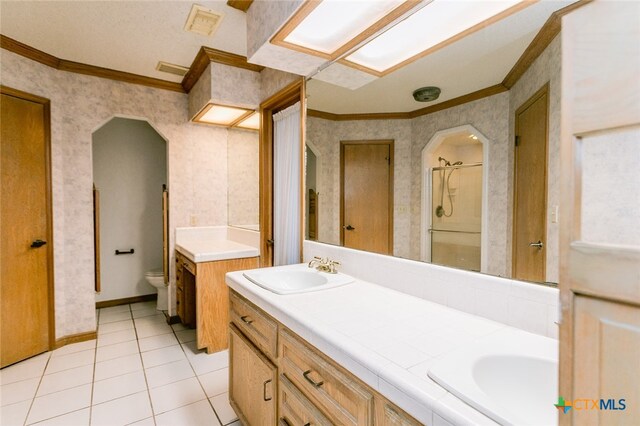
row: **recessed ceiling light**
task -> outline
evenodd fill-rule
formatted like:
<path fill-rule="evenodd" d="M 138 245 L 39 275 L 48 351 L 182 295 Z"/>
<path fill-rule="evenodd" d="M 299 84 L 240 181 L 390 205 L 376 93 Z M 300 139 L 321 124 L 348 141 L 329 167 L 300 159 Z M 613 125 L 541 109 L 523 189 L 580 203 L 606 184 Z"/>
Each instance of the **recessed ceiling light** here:
<path fill-rule="evenodd" d="M 272 43 L 326 58 L 334 59 L 374 34 L 379 30 L 420 3 L 419 0 L 352 0 L 348 1 L 328 0 L 307 0 L 292 17 L 272 39 Z"/>
<path fill-rule="evenodd" d="M 260 126 L 260 115 L 258 112 L 254 112 L 253 114 L 244 119 L 240 121 L 236 124 L 236 127 L 253 130 L 259 130 Z"/>
<path fill-rule="evenodd" d="M 222 13 L 212 10 L 196 4 L 194 4 L 187 19 L 184 29 L 185 31 L 192 32 L 206 36 L 212 36 L 218 28 L 224 16 Z"/>
<path fill-rule="evenodd" d="M 252 114 L 254 110 L 227 106 L 217 105 L 211 103 L 207 105 L 194 117 L 193 121 L 196 122 L 220 125 L 227 126 L 231 126 L 242 120 Z"/>
<path fill-rule="evenodd" d="M 377 75 L 384 75 L 445 46 L 525 8 L 539 0 L 481 0 L 471 1 L 449 0 L 434 0 L 409 17 L 380 35 L 348 56 L 345 63 L 354 65 L 360 69 L 368 70 Z"/>

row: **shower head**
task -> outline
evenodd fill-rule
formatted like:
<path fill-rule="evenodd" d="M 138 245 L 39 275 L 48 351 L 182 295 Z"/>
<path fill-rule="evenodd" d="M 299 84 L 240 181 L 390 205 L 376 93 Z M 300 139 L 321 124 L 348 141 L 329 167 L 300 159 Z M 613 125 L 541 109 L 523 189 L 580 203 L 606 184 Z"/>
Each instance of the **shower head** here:
<path fill-rule="evenodd" d="M 446 166 L 450 166 L 451 164 L 450 162 L 443 157 L 439 157 L 438 160 L 440 162 L 444 162 L 445 167 Z"/>
<path fill-rule="evenodd" d="M 454 166 L 462 165 L 463 163 L 462 161 L 458 161 L 454 163 L 451 165 Z"/>

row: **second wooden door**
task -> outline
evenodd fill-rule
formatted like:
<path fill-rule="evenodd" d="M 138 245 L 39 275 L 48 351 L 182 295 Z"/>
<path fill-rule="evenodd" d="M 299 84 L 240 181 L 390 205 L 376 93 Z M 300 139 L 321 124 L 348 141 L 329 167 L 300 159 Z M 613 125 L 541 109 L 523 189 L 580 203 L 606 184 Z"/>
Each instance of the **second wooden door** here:
<path fill-rule="evenodd" d="M 341 241 L 343 246 L 356 249 L 385 254 L 392 254 L 393 250 L 393 140 L 383 140 L 381 141 L 341 141 Z"/>

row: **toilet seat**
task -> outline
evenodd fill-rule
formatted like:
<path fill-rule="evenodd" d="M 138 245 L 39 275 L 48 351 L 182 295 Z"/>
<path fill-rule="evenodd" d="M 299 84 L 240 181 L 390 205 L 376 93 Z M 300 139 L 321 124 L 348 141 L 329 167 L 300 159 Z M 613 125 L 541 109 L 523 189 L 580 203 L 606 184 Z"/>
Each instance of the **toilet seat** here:
<path fill-rule="evenodd" d="M 145 273 L 145 277 L 157 277 L 164 276 L 164 274 L 163 270 L 152 270 L 154 271 L 149 271 Z"/>

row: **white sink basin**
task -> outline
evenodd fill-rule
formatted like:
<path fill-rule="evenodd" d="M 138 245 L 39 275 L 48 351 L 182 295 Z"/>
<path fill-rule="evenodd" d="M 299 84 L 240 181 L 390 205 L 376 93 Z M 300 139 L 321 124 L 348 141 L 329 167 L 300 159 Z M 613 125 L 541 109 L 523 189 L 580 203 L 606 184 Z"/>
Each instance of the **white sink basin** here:
<path fill-rule="evenodd" d="M 340 286 L 353 282 L 353 278 L 347 275 L 341 273 L 331 274 L 322 272 L 309 268 L 305 265 L 297 265 L 294 267 L 280 267 L 260 269 L 245 272 L 243 275 L 250 281 L 263 288 L 278 294 L 290 294 L 317 291 Z"/>
<path fill-rule="evenodd" d="M 558 392 L 558 342 L 552 339 L 512 329 L 506 329 L 496 333 L 474 345 L 462 348 L 434 363 L 428 374 L 433 379 L 453 394 L 500 424 L 509 425 L 558 425 L 558 411 L 553 404 L 557 402 Z"/>

